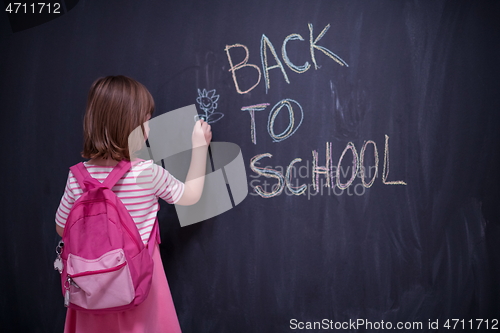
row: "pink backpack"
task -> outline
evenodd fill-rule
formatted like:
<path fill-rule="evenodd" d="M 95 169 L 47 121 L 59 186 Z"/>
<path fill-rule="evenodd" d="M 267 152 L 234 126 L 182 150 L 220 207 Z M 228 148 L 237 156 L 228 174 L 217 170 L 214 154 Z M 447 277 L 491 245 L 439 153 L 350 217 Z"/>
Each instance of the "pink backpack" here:
<path fill-rule="evenodd" d="M 82 162 L 70 168 L 84 193 L 74 204 L 70 212 L 65 226 L 62 240 L 63 244 L 61 256 L 62 261 L 61 280 L 65 306 L 78 310 L 96 313 L 105 313 L 130 309 L 144 301 L 148 295 L 151 285 L 153 270 L 152 253 L 155 245 L 155 241 L 159 241 L 158 221 L 156 220 L 147 246 L 144 246 L 135 223 L 123 203 L 111 190 L 116 183 L 131 167 L 131 162 L 121 160 L 102 183 L 91 177 Z"/>

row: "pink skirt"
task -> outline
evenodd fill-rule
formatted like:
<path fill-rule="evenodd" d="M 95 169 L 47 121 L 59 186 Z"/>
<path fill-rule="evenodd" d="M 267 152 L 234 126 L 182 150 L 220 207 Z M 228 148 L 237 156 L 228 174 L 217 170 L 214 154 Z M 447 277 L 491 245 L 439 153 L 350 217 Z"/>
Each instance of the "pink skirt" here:
<path fill-rule="evenodd" d="M 92 314 L 68 309 L 67 312 L 64 333 L 130 333 L 177 333 L 181 332 L 180 327 L 163 266 L 158 246 L 157 244 L 153 252 L 154 266 L 152 285 L 147 299 L 141 304 L 134 309 L 118 313 L 102 314 Z"/>

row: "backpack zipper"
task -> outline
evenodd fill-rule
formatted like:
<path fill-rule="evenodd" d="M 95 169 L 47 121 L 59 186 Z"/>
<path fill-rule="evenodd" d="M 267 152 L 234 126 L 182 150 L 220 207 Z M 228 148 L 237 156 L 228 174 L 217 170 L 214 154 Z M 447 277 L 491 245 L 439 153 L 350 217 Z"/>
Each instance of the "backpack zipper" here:
<path fill-rule="evenodd" d="M 68 307 L 70 302 L 70 295 L 69 291 L 70 287 L 70 284 L 75 286 L 76 288 L 80 289 L 80 288 L 72 279 L 70 275 L 67 275 L 67 278 L 64 287 L 65 287 L 64 304 L 65 307 Z"/>
<path fill-rule="evenodd" d="M 128 263 L 126 261 L 121 264 L 117 266 L 105 269 L 94 271 L 86 271 L 84 272 L 71 275 L 68 274 L 68 278 L 70 278 L 73 285 L 74 285 L 79 288 L 76 284 L 72 279 L 75 278 L 83 276 L 91 275 L 95 274 L 106 273 L 119 270 L 120 269 Z"/>

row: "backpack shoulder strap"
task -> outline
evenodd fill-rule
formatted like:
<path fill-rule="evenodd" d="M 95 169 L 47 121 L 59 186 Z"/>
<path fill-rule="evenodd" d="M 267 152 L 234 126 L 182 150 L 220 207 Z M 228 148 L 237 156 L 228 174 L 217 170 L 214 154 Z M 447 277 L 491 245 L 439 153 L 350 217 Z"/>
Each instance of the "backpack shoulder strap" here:
<path fill-rule="evenodd" d="M 130 170 L 131 166 L 131 165 L 130 161 L 121 160 L 113 169 L 107 177 L 102 184 L 105 188 L 111 189 L 117 182 L 126 172 Z"/>
<path fill-rule="evenodd" d="M 116 165 L 107 177 L 102 184 L 97 180 L 91 176 L 84 164 L 81 162 L 69 168 L 72 172 L 78 183 L 84 192 L 88 190 L 88 185 L 90 185 L 90 188 L 103 186 L 111 189 L 122 176 L 130 169 L 131 165 L 129 161 L 122 160 Z"/>
<path fill-rule="evenodd" d="M 69 168 L 72 171 L 73 175 L 76 179 L 82 190 L 85 192 L 87 189 L 86 183 L 92 180 L 93 179 L 88 171 L 82 162 L 79 163 Z"/>

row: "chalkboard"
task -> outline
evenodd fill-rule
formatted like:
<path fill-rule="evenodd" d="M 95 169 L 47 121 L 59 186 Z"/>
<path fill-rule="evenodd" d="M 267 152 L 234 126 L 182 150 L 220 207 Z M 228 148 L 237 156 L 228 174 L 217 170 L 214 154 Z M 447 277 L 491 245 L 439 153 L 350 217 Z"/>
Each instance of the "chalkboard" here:
<path fill-rule="evenodd" d="M 0 325 L 10 332 L 62 332 L 65 313 L 57 273 L 52 268 L 58 238 L 54 229 L 54 216 L 65 186 L 69 166 L 81 161 L 82 121 L 88 89 L 96 78 L 108 75 L 127 75 L 141 82 L 151 91 L 156 104 L 155 116 L 195 103 L 199 116 L 211 122 L 214 141 L 235 143 L 241 149 L 248 185 L 248 196 L 227 213 L 181 228 L 174 206 L 160 205 L 161 254 L 183 332 L 273 332 L 341 330 L 356 332 L 402 329 L 408 331 L 464 330 L 487 331 L 500 327 L 500 197 L 498 193 L 500 152 L 499 115 L 500 2 L 492 1 L 89 1 L 72 1 L 58 17 L 25 29 L 13 26 L 6 13 L 0 15 L 0 95 L 2 152 L 1 269 Z"/>

